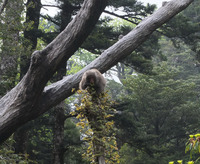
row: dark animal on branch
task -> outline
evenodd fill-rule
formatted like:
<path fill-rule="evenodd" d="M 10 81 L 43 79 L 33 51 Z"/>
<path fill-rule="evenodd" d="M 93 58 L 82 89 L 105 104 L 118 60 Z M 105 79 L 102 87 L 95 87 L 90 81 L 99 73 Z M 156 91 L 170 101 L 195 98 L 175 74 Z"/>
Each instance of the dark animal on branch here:
<path fill-rule="evenodd" d="M 92 69 L 87 71 L 83 74 L 81 82 L 79 84 L 79 88 L 82 90 L 94 88 L 94 90 L 95 90 L 97 94 L 99 94 L 103 92 L 106 84 L 106 81 L 102 74 L 96 69 Z"/>

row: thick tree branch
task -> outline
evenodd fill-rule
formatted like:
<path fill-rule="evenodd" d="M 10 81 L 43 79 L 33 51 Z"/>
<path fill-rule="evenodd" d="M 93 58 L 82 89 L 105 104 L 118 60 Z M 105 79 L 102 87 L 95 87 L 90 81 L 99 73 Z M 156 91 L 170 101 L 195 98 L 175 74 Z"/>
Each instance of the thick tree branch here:
<path fill-rule="evenodd" d="M 86 67 L 74 75 L 65 77 L 64 79 L 46 87 L 43 91 L 48 79 L 53 75 L 60 63 L 67 60 L 78 48 L 88 35 L 94 26 L 100 14 L 104 9 L 107 2 L 106 0 L 86 0 L 81 10 L 77 16 L 56 39 L 43 50 L 34 53 L 32 58 L 31 65 L 28 72 L 19 84 L 14 88 L 0 100 L 0 142 L 2 142 L 20 126 L 28 121 L 37 117 L 72 94 L 72 88 L 77 88 L 82 75 L 85 71 L 94 67 L 98 69 L 103 73 L 109 69 L 127 56 L 151 35 L 151 33 L 189 5 L 194 0 L 173 0 L 169 2 L 163 7 L 158 10 L 153 14 L 141 22 L 138 26 L 112 46 L 103 52 L 99 57 Z"/>
<path fill-rule="evenodd" d="M 38 117 L 38 113 L 40 113 L 38 106 L 39 106 L 38 102 L 40 101 L 42 94 L 43 89 L 48 81 L 53 75 L 61 63 L 65 61 L 74 54 L 74 53 L 80 46 L 90 33 L 94 27 L 107 4 L 107 0 L 85 0 L 79 12 L 75 18 L 68 25 L 65 30 L 56 37 L 45 49 L 41 51 L 37 51 L 33 53 L 30 66 L 28 72 L 15 88 L 14 88 L 8 93 L 0 100 L 0 142 L 1 142 L 11 135 L 18 127 L 28 121 Z"/>

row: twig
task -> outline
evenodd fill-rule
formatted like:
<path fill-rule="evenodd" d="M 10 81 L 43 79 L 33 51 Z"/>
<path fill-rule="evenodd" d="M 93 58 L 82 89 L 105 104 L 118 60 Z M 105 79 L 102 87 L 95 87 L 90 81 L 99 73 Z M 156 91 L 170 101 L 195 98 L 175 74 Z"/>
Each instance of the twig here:
<path fill-rule="evenodd" d="M 105 10 L 104 11 L 104 12 L 110 15 L 112 15 L 125 20 L 131 23 L 138 25 L 139 24 L 135 22 L 131 20 L 130 21 L 127 17 L 126 19 L 125 16 L 121 16 L 112 12 Z M 137 19 L 142 20 L 139 18 L 134 17 L 134 19 Z"/>

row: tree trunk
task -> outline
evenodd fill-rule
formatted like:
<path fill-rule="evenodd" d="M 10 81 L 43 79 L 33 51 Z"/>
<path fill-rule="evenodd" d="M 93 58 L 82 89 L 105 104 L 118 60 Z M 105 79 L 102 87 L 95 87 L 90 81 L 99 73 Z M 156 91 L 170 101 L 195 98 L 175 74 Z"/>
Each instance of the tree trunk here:
<path fill-rule="evenodd" d="M 26 20 L 26 24 L 33 24 L 31 29 L 26 29 L 24 32 L 24 36 L 26 40 L 23 46 L 27 53 L 21 56 L 20 71 L 20 79 L 21 77 L 21 80 L 27 71 L 30 64 L 30 53 L 36 48 L 37 44 L 37 37 L 36 32 L 38 31 L 39 21 L 40 16 L 41 4 L 40 0 L 28 0 L 27 5 Z M 26 128 L 26 124 L 25 126 L 23 126 L 15 132 L 14 137 L 15 142 L 14 146 L 15 150 L 15 153 L 19 154 L 20 153 L 25 154 L 26 152 L 26 145 L 28 137 L 28 129 Z"/>
<path fill-rule="evenodd" d="M 6 139 L 19 127 L 29 121 L 39 116 L 49 109 L 73 94 L 72 88 L 77 88 L 82 75 L 87 69 L 96 68 L 102 73 L 109 69 L 127 56 L 151 35 L 151 33 L 189 5 L 194 0 L 173 0 L 169 2 L 163 7 L 159 9 L 153 14 L 144 20 L 135 28 L 129 33 L 112 46 L 106 50 L 97 58 L 91 63 L 83 69 L 74 75 L 68 76 L 61 80 L 45 88 L 44 88 L 48 81 L 58 68 L 60 64 L 69 59 L 80 46 L 87 37 L 93 28 L 102 12 L 107 4 L 107 0 L 85 0 L 80 11 L 77 15 L 65 29 L 61 34 L 44 49 L 41 51 L 37 51 L 32 54 L 31 64 L 27 73 L 17 86 L 0 99 L 0 142 L 2 142 Z"/>
<path fill-rule="evenodd" d="M 27 145 L 28 134 L 27 130 L 29 130 L 24 126 L 23 126 L 17 130 L 14 134 L 14 139 L 15 141 L 14 146 L 16 155 L 17 154 L 24 154 L 26 153 L 26 149 Z"/>
<path fill-rule="evenodd" d="M 54 128 L 54 133 L 53 150 L 53 164 L 64 164 L 64 155 L 65 151 L 64 146 L 63 140 L 64 142 L 64 123 L 65 119 L 64 108 L 64 102 L 61 103 L 55 107 L 54 112 L 55 114 L 54 119 L 55 117 Z"/>

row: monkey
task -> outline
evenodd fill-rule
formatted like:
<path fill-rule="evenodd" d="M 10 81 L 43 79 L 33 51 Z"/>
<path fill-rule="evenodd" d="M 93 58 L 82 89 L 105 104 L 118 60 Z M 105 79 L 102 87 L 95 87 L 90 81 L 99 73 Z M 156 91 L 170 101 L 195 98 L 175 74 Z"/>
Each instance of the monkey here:
<path fill-rule="evenodd" d="M 94 88 L 95 92 L 98 94 L 102 93 L 103 92 L 106 85 L 106 81 L 102 74 L 96 69 L 92 69 L 90 70 L 89 70 L 84 73 L 80 82 L 79 85 L 80 90 L 84 90 L 90 88 Z"/>

